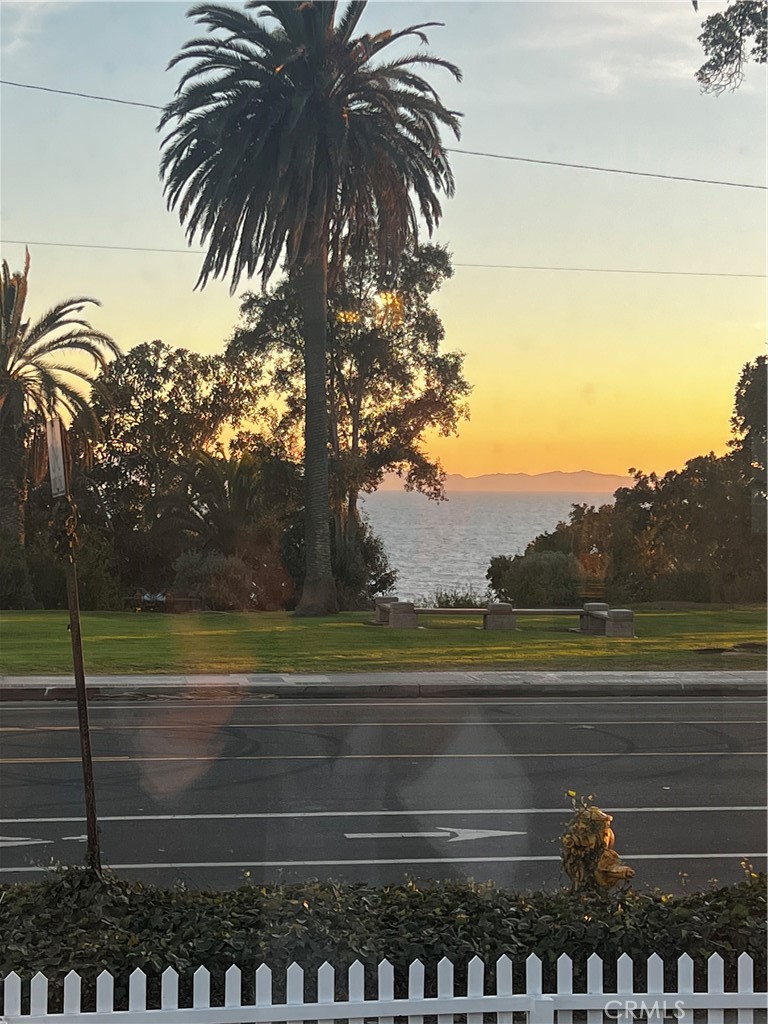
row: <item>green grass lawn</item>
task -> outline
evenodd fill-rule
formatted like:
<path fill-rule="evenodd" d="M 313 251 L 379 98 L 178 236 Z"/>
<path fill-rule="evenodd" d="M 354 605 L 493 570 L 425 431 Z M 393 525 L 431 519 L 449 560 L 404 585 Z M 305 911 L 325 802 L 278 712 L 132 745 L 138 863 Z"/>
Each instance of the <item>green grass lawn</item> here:
<path fill-rule="evenodd" d="M 576 618 L 523 618 L 517 631 L 483 631 L 476 616 L 426 619 L 426 629 L 396 630 L 368 625 L 373 613 L 347 613 L 323 619 L 296 618 L 287 613 L 166 615 L 153 613 L 83 613 L 82 624 L 86 672 L 94 674 L 152 673 L 305 672 L 460 669 L 595 670 L 632 670 L 761 669 L 766 657 L 759 652 L 727 654 L 699 653 L 702 648 L 727 648 L 746 643 L 765 643 L 765 608 L 736 608 L 638 612 L 636 619 L 637 639 L 609 639 L 568 632 Z M 71 652 L 66 612 L 0 612 L 0 675 L 71 673 Z"/>

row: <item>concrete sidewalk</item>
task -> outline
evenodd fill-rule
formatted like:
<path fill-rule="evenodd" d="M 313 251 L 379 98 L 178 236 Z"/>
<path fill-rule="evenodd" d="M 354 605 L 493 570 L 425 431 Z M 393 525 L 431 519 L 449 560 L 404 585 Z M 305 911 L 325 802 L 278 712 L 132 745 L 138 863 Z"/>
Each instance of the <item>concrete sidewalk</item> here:
<path fill-rule="evenodd" d="M 646 696 L 681 697 L 766 696 L 766 674 L 760 671 L 638 672 L 435 671 L 431 672 L 389 672 L 313 674 L 274 674 L 148 675 L 87 676 L 88 697 L 95 699 L 212 698 L 223 696 L 277 698 L 380 698 L 471 697 Z M 0 676 L 0 701 L 75 700 L 74 680 L 71 676 Z"/>

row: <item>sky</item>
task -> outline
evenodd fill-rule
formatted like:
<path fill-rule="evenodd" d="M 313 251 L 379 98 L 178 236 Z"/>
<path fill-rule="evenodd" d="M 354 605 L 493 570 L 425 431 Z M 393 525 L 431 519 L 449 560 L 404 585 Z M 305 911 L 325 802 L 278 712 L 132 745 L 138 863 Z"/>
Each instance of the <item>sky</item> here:
<path fill-rule="evenodd" d="M 701 453 L 725 451 L 735 385 L 742 365 L 764 351 L 766 299 L 765 191 L 490 159 L 456 153 L 451 157 L 457 184 L 435 238 L 451 250 L 457 270 L 435 299 L 446 330 L 445 348 L 466 353 L 465 374 L 472 384 L 471 415 L 456 438 L 429 437 L 429 448 L 448 472 L 465 474 L 591 470 L 622 475 L 631 467 L 662 473 Z M 463 112 L 462 139 L 453 147 L 514 156 L 765 185 L 766 68 L 751 68 L 741 89 L 718 97 L 701 94 L 693 74 L 704 60 L 697 40 L 703 18 L 726 5 L 700 0 L 698 15 L 687 0 L 580 2 L 395 2 L 372 0 L 360 27 L 363 32 L 439 20 L 445 27 L 429 29 L 430 50 L 458 64 L 465 75 L 461 85 L 439 70 L 429 75 L 447 105 Z M 194 291 L 201 258 L 193 252 L 161 253 L 47 246 L 43 242 L 187 250 L 178 217 L 166 211 L 159 176 L 158 111 L 0 86 L 2 256 L 20 270 L 26 241 L 32 257 L 28 311 L 35 317 L 66 296 L 89 295 L 102 301 L 90 319 L 126 349 L 153 338 L 201 352 L 219 352 L 237 323 L 239 300 L 222 281 Z M 3 2 L 0 11 L 2 79 L 159 105 L 171 99 L 179 74 L 164 67 L 196 29 L 178 2 Z M 596 268 L 603 272 L 501 269 L 498 265 Z M 615 273 L 625 269 L 685 272 L 665 275 Z M 754 275 L 758 277 L 695 276 L 691 273 Z"/>

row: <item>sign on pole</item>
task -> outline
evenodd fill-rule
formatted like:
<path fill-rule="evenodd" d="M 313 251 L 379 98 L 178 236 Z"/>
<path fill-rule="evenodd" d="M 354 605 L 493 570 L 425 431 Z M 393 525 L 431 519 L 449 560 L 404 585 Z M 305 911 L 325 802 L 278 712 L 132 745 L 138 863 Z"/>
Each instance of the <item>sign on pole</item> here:
<path fill-rule="evenodd" d="M 66 478 L 60 419 L 57 415 L 46 421 L 46 431 L 48 451 L 50 477 L 52 497 L 56 498 L 65 496 L 67 491 Z"/>

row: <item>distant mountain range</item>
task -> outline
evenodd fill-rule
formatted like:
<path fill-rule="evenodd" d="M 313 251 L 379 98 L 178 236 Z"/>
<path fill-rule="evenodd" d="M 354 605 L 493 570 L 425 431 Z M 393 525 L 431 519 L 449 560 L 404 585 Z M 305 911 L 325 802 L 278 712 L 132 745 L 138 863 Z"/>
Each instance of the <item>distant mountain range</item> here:
<path fill-rule="evenodd" d="M 466 477 L 460 474 L 448 474 L 446 480 L 446 493 L 471 491 L 482 492 L 568 492 L 612 495 L 617 488 L 631 485 L 632 477 L 597 473 L 582 470 L 571 472 L 556 471 L 538 474 L 516 473 L 506 473 L 488 474 L 475 477 Z M 394 474 L 388 474 L 379 490 L 402 490 L 402 481 Z"/>

